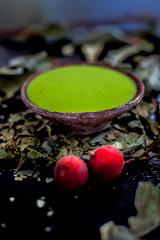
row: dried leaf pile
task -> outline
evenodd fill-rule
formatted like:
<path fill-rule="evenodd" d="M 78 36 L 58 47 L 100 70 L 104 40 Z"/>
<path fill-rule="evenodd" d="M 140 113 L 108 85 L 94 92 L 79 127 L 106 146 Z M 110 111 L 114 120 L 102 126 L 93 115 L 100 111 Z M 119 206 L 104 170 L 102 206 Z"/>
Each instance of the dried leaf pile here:
<path fill-rule="evenodd" d="M 27 161 L 35 162 L 40 160 L 45 160 L 47 165 L 53 163 L 62 157 L 71 154 L 78 155 L 87 161 L 89 156 L 88 151 L 94 149 L 103 144 L 112 144 L 121 150 L 126 158 L 133 157 L 139 157 L 144 154 L 145 149 L 153 143 L 153 139 L 159 135 L 159 128 L 155 122 L 156 121 L 140 117 L 138 111 L 144 110 L 144 105 L 146 108 L 146 102 L 141 102 L 141 104 L 135 109 L 122 116 L 114 122 L 110 128 L 93 136 L 74 136 L 69 133 L 61 134 L 63 133 L 57 133 L 56 126 L 52 123 L 28 110 L 16 113 L 10 115 L 7 123 L 1 123 L 0 126 L 1 131 L 0 136 L 1 143 L 0 146 L 0 159 L 4 158 L 16 160 L 18 165 L 17 166 L 16 171 L 20 170 L 24 163 Z M 146 125 L 141 125 L 143 120 Z M 148 111 L 147 107 L 144 111 Z"/>

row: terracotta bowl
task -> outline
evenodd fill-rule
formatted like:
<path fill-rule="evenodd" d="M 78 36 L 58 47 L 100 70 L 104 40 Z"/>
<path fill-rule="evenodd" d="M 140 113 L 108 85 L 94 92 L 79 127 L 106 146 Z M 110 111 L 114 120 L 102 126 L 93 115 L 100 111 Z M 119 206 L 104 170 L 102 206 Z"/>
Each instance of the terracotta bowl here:
<path fill-rule="evenodd" d="M 131 73 L 124 70 L 120 68 L 111 66 L 107 64 L 101 63 L 95 63 L 93 64 L 82 62 L 78 63 L 66 64 L 59 64 L 47 70 L 50 70 L 61 66 L 74 65 L 90 65 L 101 66 L 119 71 L 129 76 L 135 83 L 137 87 L 137 91 L 135 96 L 132 100 L 125 104 L 120 106 L 105 110 L 88 112 L 69 112 L 49 111 L 41 108 L 33 104 L 28 98 L 26 94 L 26 89 L 29 83 L 38 75 L 42 73 L 42 72 L 35 74 L 27 79 L 24 83 L 21 89 L 21 97 L 26 106 L 34 112 L 52 121 L 57 125 L 62 126 L 66 128 L 74 134 L 86 135 L 98 132 L 103 130 L 110 126 L 113 119 L 131 109 L 138 103 L 140 102 L 143 97 L 144 93 L 144 86 L 142 82 L 135 76 Z"/>

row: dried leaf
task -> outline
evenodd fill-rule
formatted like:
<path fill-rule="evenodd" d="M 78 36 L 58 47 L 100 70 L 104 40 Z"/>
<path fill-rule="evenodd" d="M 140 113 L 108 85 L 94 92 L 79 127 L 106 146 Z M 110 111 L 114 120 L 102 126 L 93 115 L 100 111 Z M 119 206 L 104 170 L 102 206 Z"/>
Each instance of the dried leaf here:
<path fill-rule="evenodd" d="M 101 29 L 95 29 L 88 31 L 88 28 L 82 35 L 82 32 L 74 37 L 74 40 L 76 44 L 96 43 L 99 42 L 103 43 L 108 42 L 113 40 L 114 41 L 125 42 L 126 44 L 126 37 L 124 32 L 119 29 L 115 27 L 107 27 L 109 28 Z"/>
<path fill-rule="evenodd" d="M 36 146 L 38 144 L 39 140 L 35 137 L 29 137 L 31 136 L 27 137 L 21 138 L 21 143 L 19 144 L 20 150 L 21 151 L 22 151 L 26 148 L 30 146 Z"/>
<path fill-rule="evenodd" d="M 23 130 L 24 125 L 18 125 L 20 127 L 17 128 L 17 126 L 16 127 L 16 129 L 20 130 L 18 129 L 22 129 L 22 132 L 18 133 L 17 136 L 32 136 L 32 134 L 27 130 Z"/>
<path fill-rule="evenodd" d="M 1 133 L 0 139 L 4 141 L 8 141 L 13 138 L 14 134 L 15 134 L 15 130 L 13 128 L 9 129 L 8 128 L 1 130 L 1 131 L 0 135 Z"/>
<path fill-rule="evenodd" d="M 154 56 L 150 56 L 141 61 L 137 67 L 135 71 L 135 73 L 139 78 L 143 80 L 147 88 L 147 89 L 151 90 L 153 89 L 157 91 L 159 91 L 160 89 L 160 70 L 159 59 L 155 54 Z"/>
<path fill-rule="evenodd" d="M 111 221 L 107 223 L 106 223 L 100 227 L 100 230 L 101 240 L 138 240 L 138 239 L 128 228 L 124 226 L 120 226 L 116 225 Z"/>
<path fill-rule="evenodd" d="M 3 67 L 1 68 L 0 69 L 0 74 L 3 75 L 13 76 L 16 75 L 20 75 L 24 73 L 24 69 L 22 67 L 12 68 L 14 69 L 7 67 Z"/>
<path fill-rule="evenodd" d="M 4 76 L 0 76 L 0 87 L 1 91 L 3 91 L 5 95 L 3 98 L 3 100 L 8 99 L 14 96 L 17 91 L 21 89 L 20 88 L 25 79 L 27 78 L 28 74 L 22 74 L 22 75 L 10 77 Z"/>
<path fill-rule="evenodd" d="M 111 64 L 115 66 L 117 66 L 122 62 L 128 57 L 134 54 L 136 54 L 140 52 L 141 48 L 141 46 L 140 45 L 137 45 L 133 46 L 126 46 L 121 48 L 117 50 L 111 50 L 104 59 L 104 62 Z"/>
<path fill-rule="evenodd" d="M 11 127 L 15 124 L 16 124 L 21 121 L 25 122 L 24 121 L 24 118 L 21 114 L 17 113 L 13 114 L 10 114 L 9 122 Z"/>
<path fill-rule="evenodd" d="M 42 144 L 42 147 L 49 155 L 52 151 L 52 147 L 50 145 L 48 140 L 47 140 Z"/>
<path fill-rule="evenodd" d="M 121 142 L 123 143 L 116 141 L 111 145 L 121 150 L 126 148 L 127 147 L 127 143 L 125 142 Z"/>
<path fill-rule="evenodd" d="M 18 74 L 22 74 L 24 71 L 24 69 L 27 69 L 29 71 L 34 70 L 38 63 L 41 62 L 47 58 L 47 52 L 43 51 L 38 53 L 37 53 L 33 55 L 25 55 L 16 57 L 9 60 L 8 64 L 10 68 L 19 69 L 19 68 L 23 70 L 23 72 Z M 0 72 L 1 74 L 1 70 Z M 17 75 L 16 73 L 15 75 Z"/>
<path fill-rule="evenodd" d="M 148 103 L 144 101 L 142 101 L 136 106 L 136 110 L 139 115 L 144 118 L 148 119 L 151 113 L 151 110 Z"/>
<path fill-rule="evenodd" d="M 158 62 L 157 64 L 153 66 L 152 71 L 148 78 L 147 84 L 150 88 L 155 90 L 158 91 L 160 90 L 160 67 Z"/>
<path fill-rule="evenodd" d="M 46 125 L 47 130 L 48 134 L 48 140 L 51 147 L 55 147 L 54 141 L 52 136 L 51 133 L 51 129 L 49 125 Z"/>
<path fill-rule="evenodd" d="M 111 64 L 115 66 L 119 66 L 124 60 L 130 56 L 135 55 L 133 54 L 138 54 L 139 52 L 143 50 L 149 52 L 151 52 L 153 50 L 154 46 L 148 42 L 142 39 L 135 45 L 128 45 L 121 48 L 117 50 L 111 50 L 104 59 L 104 61 Z"/>
<path fill-rule="evenodd" d="M 138 120 L 133 120 L 128 123 L 128 127 L 133 128 L 139 128 L 140 126 L 140 124 Z"/>
<path fill-rule="evenodd" d="M 102 43 L 98 43 L 100 42 L 92 44 L 87 43 L 89 44 L 84 44 L 82 47 L 82 51 L 85 55 L 86 61 L 91 62 L 97 61 L 98 57 L 102 51 L 104 46 L 104 44 Z"/>
<path fill-rule="evenodd" d="M 106 136 L 107 132 L 100 132 L 98 135 L 91 139 L 90 143 L 95 143 L 99 142 Z"/>
<path fill-rule="evenodd" d="M 63 157 L 68 155 L 68 152 L 66 148 L 64 148 L 66 147 L 62 148 L 58 155 L 56 156 L 56 160 L 58 160 Z"/>
<path fill-rule="evenodd" d="M 118 148 L 118 149 L 122 150 L 122 151 L 124 155 L 126 154 L 133 153 L 133 149 L 134 151 L 138 148 L 144 144 L 144 139 L 145 137 L 143 133 L 140 137 L 137 133 L 132 132 L 134 133 L 130 133 L 125 137 L 115 139 L 118 141 L 116 141 L 112 144 L 113 146 Z"/>
<path fill-rule="evenodd" d="M 130 156 L 132 157 L 141 157 L 145 151 L 144 149 L 139 149 Z"/>
<path fill-rule="evenodd" d="M 4 159 L 7 158 L 7 154 L 5 150 L 1 148 L 0 149 L 0 159 Z"/>
<path fill-rule="evenodd" d="M 34 29 L 34 32 L 32 28 L 31 32 L 32 30 L 32 35 L 33 33 L 33 32 L 41 36 L 45 37 L 54 36 L 54 37 L 56 36 L 60 36 L 64 34 L 66 30 L 65 30 L 64 26 L 59 25 L 61 24 L 54 23 L 50 23 L 48 24 L 44 23 L 40 23 L 39 27 Z"/>
<path fill-rule="evenodd" d="M 36 151 L 30 151 L 27 153 L 27 157 L 31 159 L 35 159 L 43 157 L 42 156 L 42 154 Z"/>
<path fill-rule="evenodd" d="M 157 124 L 154 120 L 149 120 L 148 123 L 149 121 L 150 128 L 153 134 L 157 136 L 159 135 L 159 130 Z"/>
<path fill-rule="evenodd" d="M 21 169 L 25 162 L 27 158 L 28 157 L 21 157 L 18 164 L 17 169 L 16 167 L 15 172 L 17 172 Z M 17 177 L 18 177 L 18 176 L 17 175 Z"/>
<path fill-rule="evenodd" d="M 26 170 L 22 170 L 20 171 L 18 170 L 14 175 L 14 177 L 22 177 L 22 179 L 26 177 L 24 176 L 29 177 L 33 176 L 34 171 L 29 169 L 24 169 Z"/>
<path fill-rule="evenodd" d="M 69 43 L 71 44 L 64 45 L 61 50 L 62 54 L 66 56 L 73 56 L 75 52 L 75 48 L 73 44 Z"/>
<path fill-rule="evenodd" d="M 136 141 L 138 140 L 139 136 L 137 133 L 133 132 L 131 132 L 131 134 L 130 132 L 126 138 L 125 137 L 126 142 L 130 145 L 135 144 Z"/>
<path fill-rule="evenodd" d="M 135 202 L 135 206 L 137 210 L 137 216 L 131 217 L 128 220 L 131 230 L 135 232 L 135 234 L 139 237 L 143 236 L 151 231 L 160 225 L 160 189 L 156 186 L 155 186 L 150 182 L 140 182 L 136 191 Z"/>
<path fill-rule="evenodd" d="M 145 140 L 144 142 L 145 138 L 146 137 L 142 134 L 140 137 L 135 140 L 135 143 L 134 141 L 129 143 L 126 148 L 125 150 L 124 148 L 123 154 L 127 154 L 132 151 L 135 150 L 144 144 Z"/>

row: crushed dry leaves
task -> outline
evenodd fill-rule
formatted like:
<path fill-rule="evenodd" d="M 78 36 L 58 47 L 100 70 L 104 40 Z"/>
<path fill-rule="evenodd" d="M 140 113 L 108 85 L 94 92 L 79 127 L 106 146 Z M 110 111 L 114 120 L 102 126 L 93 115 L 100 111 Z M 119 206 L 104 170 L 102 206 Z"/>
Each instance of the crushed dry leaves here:
<path fill-rule="evenodd" d="M 26 175 L 19 172 L 24 165 L 26 161 L 34 163 L 39 163 L 39 161 L 46 161 L 46 165 L 53 164 L 62 157 L 71 154 L 77 155 L 87 161 L 89 156 L 88 152 L 103 144 L 111 144 L 120 149 L 123 153 L 125 157 L 139 157 L 144 154 L 145 149 L 151 145 L 155 137 L 159 135 L 159 127 L 155 120 L 147 119 L 145 115 L 141 114 L 143 112 L 147 112 L 147 116 L 149 117 L 152 111 L 151 103 L 148 104 L 144 101 L 133 110 L 115 120 L 111 127 L 105 131 L 93 135 L 83 136 L 75 136 L 68 133 L 63 134 L 61 133 L 56 133 L 56 126 L 52 123 L 29 110 L 27 110 L 10 115 L 7 123 L 0 123 L 0 159 L 12 159 L 17 162 L 17 166 L 15 170 L 16 174 L 15 181 L 26 178 L 19 175 Z M 30 170 L 27 174 L 29 176 L 33 175 L 34 171 Z M 145 125 L 141 125 L 144 120 Z"/>

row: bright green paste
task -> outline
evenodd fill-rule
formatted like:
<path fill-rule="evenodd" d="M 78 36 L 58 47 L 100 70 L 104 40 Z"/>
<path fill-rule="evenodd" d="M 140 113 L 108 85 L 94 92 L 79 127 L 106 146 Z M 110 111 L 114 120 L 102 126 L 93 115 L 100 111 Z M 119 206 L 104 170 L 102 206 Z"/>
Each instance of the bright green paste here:
<path fill-rule="evenodd" d="M 99 66 L 85 65 L 73 65 L 71 66 L 66 66 L 54 69 L 41 74 L 33 79 L 30 83 L 27 88 L 27 95 L 30 101 L 37 106 L 51 111 L 74 112 L 79 112 L 92 111 L 103 110 L 119 106 L 128 102 L 135 96 L 136 92 L 136 86 L 134 82 L 131 78 L 124 74 L 118 71 L 103 67 Z"/>

